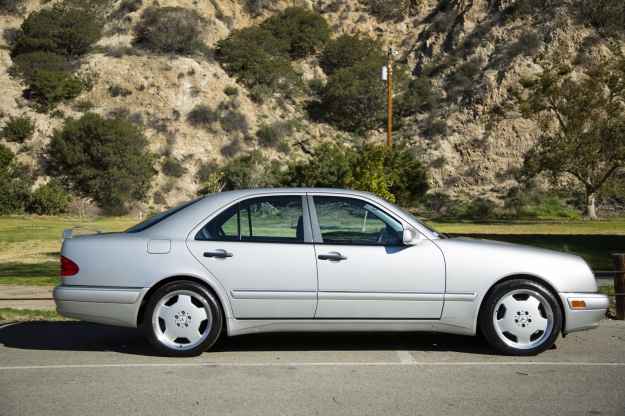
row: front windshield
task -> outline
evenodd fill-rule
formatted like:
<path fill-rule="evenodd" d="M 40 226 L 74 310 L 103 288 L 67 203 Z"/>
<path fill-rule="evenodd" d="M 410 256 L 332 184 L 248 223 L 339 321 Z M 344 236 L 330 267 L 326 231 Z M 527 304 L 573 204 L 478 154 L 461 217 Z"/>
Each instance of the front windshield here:
<path fill-rule="evenodd" d="M 434 235 L 438 238 L 441 239 L 447 239 L 448 237 L 442 233 L 438 231 L 431 226 L 423 222 L 418 219 L 413 215 L 407 211 L 398 206 L 394 204 L 391 204 L 397 209 L 411 218 L 427 229 Z"/>
<path fill-rule="evenodd" d="M 203 197 L 185 203 L 166 211 L 161 213 L 138 224 L 125 231 L 127 233 L 137 233 L 145 230 L 160 222 L 174 214 L 195 203 L 202 199 Z"/>

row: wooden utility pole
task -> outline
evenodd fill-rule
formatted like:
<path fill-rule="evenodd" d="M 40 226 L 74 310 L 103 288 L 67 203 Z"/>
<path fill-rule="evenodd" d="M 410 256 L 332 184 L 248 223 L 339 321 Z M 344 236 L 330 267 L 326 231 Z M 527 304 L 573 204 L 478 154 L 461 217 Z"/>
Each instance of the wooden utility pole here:
<path fill-rule="evenodd" d="M 614 289 L 616 294 L 621 294 L 625 293 L 625 271 L 625 254 L 613 254 L 613 270 L 616 272 L 622 272 L 620 273 L 614 273 Z M 616 296 L 616 320 L 625 320 L 625 296 Z"/>
<path fill-rule="evenodd" d="M 392 99 L 393 95 L 392 90 L 392 64 L 394 49 L 390 44 L 388 54 L 388 82 L 387 80 L 388 88 L 388 100 L 387 125 L 387 145 L 390 149 L 392 146 Z"/>

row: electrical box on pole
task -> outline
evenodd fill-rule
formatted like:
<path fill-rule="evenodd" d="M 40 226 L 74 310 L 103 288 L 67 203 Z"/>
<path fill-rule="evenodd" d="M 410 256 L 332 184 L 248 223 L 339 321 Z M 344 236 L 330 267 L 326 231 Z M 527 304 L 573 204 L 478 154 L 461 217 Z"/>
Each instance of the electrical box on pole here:
<path fill-rule="evenodd" d="M 381 80 L 383 81 L 387 81 L 388 79 L 388 69 L 385 65 L 381 70 Z"/>

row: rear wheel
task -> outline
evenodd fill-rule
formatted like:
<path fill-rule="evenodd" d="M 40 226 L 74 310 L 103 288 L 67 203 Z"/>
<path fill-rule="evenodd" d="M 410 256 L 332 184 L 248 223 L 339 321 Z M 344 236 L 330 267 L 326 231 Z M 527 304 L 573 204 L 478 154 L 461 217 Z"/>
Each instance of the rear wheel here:
<path fill-rule="evenodd" d="M 212 294 L 199 284 L 187 281 L 180 281 L 171 283 L 159 289 L 149 301 L 145 310 L 144 323 L 147 337 L 154 347 L 165 355 L 176 357 L 188 357 L 200 355 L 214 344 L 220 334 L 222 325 L 222 314 L 216 300 Z"/>
<path fill-rule="evenodd" d="M 527 356 L 539 354 L 552 346 L 558 337 L 562 324 L 562 313 L 558 303 L 552 293 L 543 286 L 533 281 L 519 279 L 504 282 L 496 286 L 490 295 L 486 300 L 480 313 L 480 326 L 485 337 L 493 347 L 508 355 Z"/>

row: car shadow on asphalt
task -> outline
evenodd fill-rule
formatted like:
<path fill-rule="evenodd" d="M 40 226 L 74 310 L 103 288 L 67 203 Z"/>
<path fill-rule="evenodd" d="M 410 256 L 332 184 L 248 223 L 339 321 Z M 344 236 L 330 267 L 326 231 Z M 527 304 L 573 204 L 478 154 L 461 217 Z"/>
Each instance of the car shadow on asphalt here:
<path fill-rule="evenodd" d="M 26 322 L 12 325 L 0 329 L 0 344 L 7 348 L 30 350 L 108 352 L 109 351 L 126 354 L 148 356 L 161 356 L 151 345 L 145 336 L 142 326 L 138 328 L 128 328 L 82 322 Z"/>
<path fill-rule="evenodd" d="M 478 355 L 501 355 L 490 346 L 480 333 L 474 337 L 438 333 L 418 332 L 400 332 L 396 333 L 384 332 L 371 333 L 351 332 L 323 332 L 321 333 L 270 333 L 243 335 L 234 337 L 221 336 L 209 351 L 216 352 L 307 351 L 390 351 L 398 350 L 432 352 L 453 352 Z M 137 328 L 128 328 L 82 322 L 28 322 L 11 325 L 0 329 L 0 344 L 7 348 L 30 350 L 113 352 L 132 355 L 151 356 L 160 356 L 146 338 L 142 325 Z"/>

